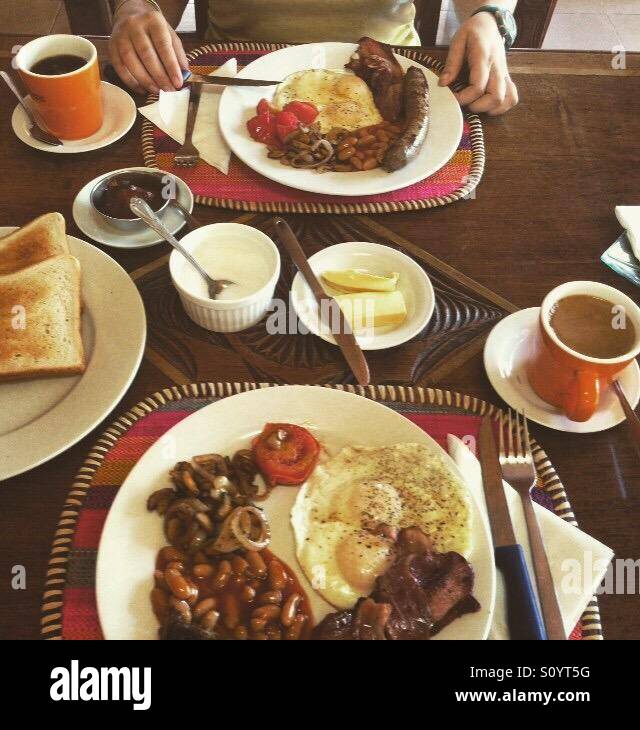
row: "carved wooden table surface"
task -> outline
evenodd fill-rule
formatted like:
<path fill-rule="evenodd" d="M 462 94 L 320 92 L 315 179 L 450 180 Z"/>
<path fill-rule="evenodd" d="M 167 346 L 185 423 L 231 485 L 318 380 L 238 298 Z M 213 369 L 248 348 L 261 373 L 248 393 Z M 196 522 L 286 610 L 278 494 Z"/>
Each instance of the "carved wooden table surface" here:
<path fill-rule="evenodd" d="M 437 316 L 417 340 L 393 351 L 371 354 L 375 381 L 436 385 L 500 403 L 483 373 L 481 345 L 491 324 L 513 308 L 538 305 L 547 290 L 569 279 L 595 279 L 618 287 L 638 301 L 638 291 L 600 264 L 599 255 L 620 233 L 613 211 L 615 204 L 638 204 L 640 185 L 640 55 L 627 54 L 625 69 L 613 68 L 610 54 L 527 51 L 512 52 L 511 65 L 522 103 L 503 118 L 483 120 L 487 158 L 486 171 L 473 199 L 435 210 L 365 217 L 289 216 L 309 250 L 326 243 L 363 238 L 397 246 L 421 262 L 433 279 L 438 299 Z M 207 333 L 190 325 L 174 300 L 163 261 L 169 250 L 161 246 L 139 251 L 106 250 L 133 275 L 143 295 L 149 320 L 149 344 L 144 362 L 130 390 L 107 421 L 151 393 L 173 382 L 268 380 L 279 382 L 348 382 L 348 375 L 333 348 L 311 336 L 299 347 L 285 341 L 269 340 L 256 330 L 225 337 Z M 74 447 L 42 467 L 0 484 L 0 637 L 35 638 L 39 637 L 39 607 L 52 534 L 72 478 L 104 424 Z M 569 435 L 534 426 L 532 430 L 559 472 L 582 527 L 614 549 L 619 558 L 640 558 L 640 456 L 631 449 L 624 427 L 593 435 Z M 82 237 L 72 220 L 71 206 L 75 193 L 90 179 L 109 170 L 142 163 L 139 120 L 129 134 L 109 148 L 78 156 L 51 155 L 25 147 L 10 131 L 13 99 L 5 88 L 0 89 L 1 166 L 0 225 L 21 225 L 42 212 L 57 209 L 65 215 L 70 233 Z M 636 595 L 602 595 L 603 627 L 607 638 L 640 638 L 640 598 Z M 196 215 L 204 223 L 238 219 L 232 212 L 198 206 Z M 28 37 L 0 36 L 0 67 L 8 67 L 11 48 Z M 11 568 L 23 564 L 27 571 L 27 590 L 10 590 Z M 268 228 L 267 216 L 240 216 L 240 220 Z M 281 285 L 285 285 L 292 268 L 285 266 Z M 103 54 L 105 41 L 96 42 Z"/>

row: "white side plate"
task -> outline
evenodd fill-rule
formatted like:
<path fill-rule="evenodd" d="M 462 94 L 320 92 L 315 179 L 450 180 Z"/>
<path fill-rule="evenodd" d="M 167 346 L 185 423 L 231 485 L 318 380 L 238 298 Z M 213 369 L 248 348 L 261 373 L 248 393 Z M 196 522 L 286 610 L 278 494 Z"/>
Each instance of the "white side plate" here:
<path fill-rule="evenodd" d="M 143 303 L 136 287 L 127 273 L 109 256 L 97 248 L 75 237 L 68 236 L 70 251 L 80 262 L 82 270 L 82 297 L 83 301 L 82 334 L 87 366 L 82 376 L 44 378 L 0 383 L 0 481 L 33 468 L 54 457 L 80 440 L 111 412 L 129 387 L 138 369 L 144 350 L 146 335 L 146 319 Z M 0 238 L 14 231 L 16 227 L 0 227 Z"/>

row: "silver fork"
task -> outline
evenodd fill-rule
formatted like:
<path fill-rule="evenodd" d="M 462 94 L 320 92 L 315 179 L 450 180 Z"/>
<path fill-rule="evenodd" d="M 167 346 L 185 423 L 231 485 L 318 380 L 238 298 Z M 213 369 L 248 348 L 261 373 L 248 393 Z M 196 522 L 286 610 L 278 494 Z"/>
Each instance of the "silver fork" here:
<path fill-rule="evenodd" d="M 189 87 L 189 98 L 188 111 L 184 144 L 180 148 L 175 155 L 174 160 L 175 166 L 189 168 L 194 167 L 200 160 L 200 154 L 198 150 L 192 142 L 192 137 L 199 106 L 201 94 L 201 84 L 191 84 Z"/>
<path fill-rule="evenodd" d="M 537 475 L 530 444 L 527 420 L 523 410 L 522 417 L 522 426 L 520 413 L 516 411 L 514 429 L 511 409 L 508 410 L 507 431 L 508 452 L 505 452 L 503 418 L 501 414 L 499 429 L 499 459 L 504 479 L 517 491 L 522 500 L 542 613 L 549 640 L 567 640 L 548 561 L 534 509 L 531 490 L 536 485 Z M 515 452 L 514 449 L 514 431 L 515 429 Z"/>

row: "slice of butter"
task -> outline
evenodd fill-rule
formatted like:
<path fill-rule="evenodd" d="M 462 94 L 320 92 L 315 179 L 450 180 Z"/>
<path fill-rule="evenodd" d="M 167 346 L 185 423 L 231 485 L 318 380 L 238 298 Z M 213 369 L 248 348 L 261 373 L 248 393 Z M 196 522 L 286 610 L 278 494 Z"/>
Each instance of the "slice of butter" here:
<path fill-rule="evenodd" d="M 406 319 L 407 313 L 404 298 L 400 291 L 393 291 L 389 292 L 368 292 L 337 295 L 335 299 L 355 332 L 361 332 L 377 327 L 400 324 Z"/>
<path fill-rule="evenodd" d="M 386 292 L 395 290 L 399 279 L 399 273 L 393 272 L 386 276 L 373 274 L 365 271 L 350 269 L 345 270 L 332 270 L 323 272 L 322 277 L 329 285 L 341 291 L 347 292 L 378 291 Z"/>

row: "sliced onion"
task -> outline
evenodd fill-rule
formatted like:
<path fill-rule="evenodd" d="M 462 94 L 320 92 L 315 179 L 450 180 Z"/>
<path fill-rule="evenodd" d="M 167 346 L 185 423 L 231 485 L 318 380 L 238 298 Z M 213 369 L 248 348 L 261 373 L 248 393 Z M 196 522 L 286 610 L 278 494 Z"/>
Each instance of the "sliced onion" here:
<path fill-rule="evenodd" d="M 300 169 L 309 169 L 317 167 L 327 163 L 332 157 L 334 153 L 333 147 L 329 141 L 323 138 L 321 138 L 308 150 L 302 152 L 291 160 L 291 166 Z M 318 160 L 314 160 L 313 162 L 302 162 L 300 161 L 303 155 L 317 151 L 320 147 L 324 147 L 326 151 L 326 156 Z"/>
<path fill-rule="evenodd" d="M 251 505 L 247 505 L 235 508 L 224 520 L 220 533 L 212 547 L 220 553 L 229 553 L 241 548 L 253 551 L 262 550 L 269 545 L 271 536 L 269 524 L 262 511 Z M 254 540 L 242 530 L 240 523 L 242 515 L 247 513 L 258 518 L 261 523 L 259 540 Z"/>
<path fill-rule="evenodd" d="M 231 531 L 242 547 L 247 550 L 256 551 L 264 549 L 269 545 L 271 536 L 269 524 L 263 512 L 257 508 L 251 505 L 236 508 L 233 513 L 229 516 Z M 258 518 L 260 525 L 260 534 L 258 539 L 254 540 L 242 530 L 240 523 L 243 513 L 252 515 Z"/>

